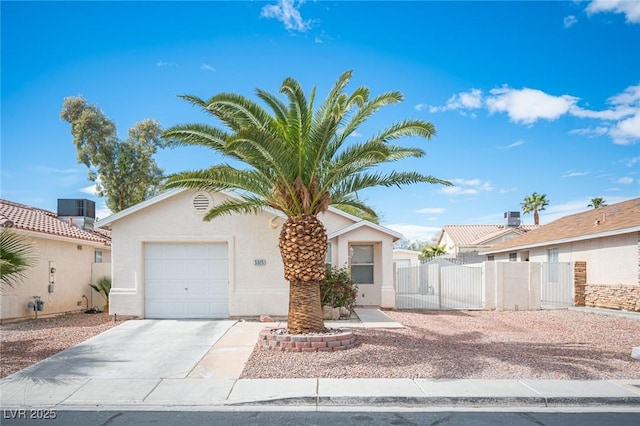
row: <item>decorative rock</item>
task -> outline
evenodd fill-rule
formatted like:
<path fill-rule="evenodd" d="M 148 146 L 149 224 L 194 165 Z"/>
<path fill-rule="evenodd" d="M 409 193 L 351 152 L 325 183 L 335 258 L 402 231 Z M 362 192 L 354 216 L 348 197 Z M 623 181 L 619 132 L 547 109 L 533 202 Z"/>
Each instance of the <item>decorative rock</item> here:
<path fill-rule="evenodd" d="M 632 358 L 633 358 L 640 361 L 640 346 L 633 348 L 631 354 Z"/>
<path fill-rule="evenodd" d="M 267 315 L 261 315 L 260 318 L 260 322 L 274 322 L 274 319 L 271 317 Z"/>

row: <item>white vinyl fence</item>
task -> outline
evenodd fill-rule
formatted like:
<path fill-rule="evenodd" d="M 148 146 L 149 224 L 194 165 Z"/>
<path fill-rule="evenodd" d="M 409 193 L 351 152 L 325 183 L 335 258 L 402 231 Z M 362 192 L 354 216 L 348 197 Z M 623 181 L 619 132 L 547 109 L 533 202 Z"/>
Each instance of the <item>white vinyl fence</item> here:
<path fill-rule="evenodd" d="M 564 262 L 550 262 L 542 264 L 541 283 L 541 305 L 543 308 L 566 307 L 573 306 L 574 291 L 573 274 L 573 270 L 572 263 Z"/>
<path fill-rule="evenodd" d="M 572 307 L 574 294 L 573 283 L 573 263 L 486 262 L 475 264 L 459 264 L 441 258 L 416 266 L 397 265 L 395 288 L 396 309 L 405 309 L 444 310 L 461 309 L 533 310 L 543 308 Z"/>
<path fill-rule="evenodd" d="M 458 265 L 442 259 L 427 263 L 416 266 L 398 266 L 396 273 L 396 309 L 426 309 L 430 310 L 447 309 L 482 309 L 484 305 L 484 291 L 483 268 L 482 264 L 464 265 Z"/>

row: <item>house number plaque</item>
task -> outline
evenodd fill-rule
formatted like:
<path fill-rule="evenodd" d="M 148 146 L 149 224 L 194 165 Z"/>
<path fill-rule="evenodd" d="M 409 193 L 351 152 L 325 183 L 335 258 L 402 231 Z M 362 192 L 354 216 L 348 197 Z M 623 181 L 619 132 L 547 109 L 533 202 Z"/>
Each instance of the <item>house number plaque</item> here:
<path fill-rule="evenodd" d="M 254 261 L 254 265 L 257 266 L 265 266 L 266 264 L 266 259 L 255 259 Z"/>

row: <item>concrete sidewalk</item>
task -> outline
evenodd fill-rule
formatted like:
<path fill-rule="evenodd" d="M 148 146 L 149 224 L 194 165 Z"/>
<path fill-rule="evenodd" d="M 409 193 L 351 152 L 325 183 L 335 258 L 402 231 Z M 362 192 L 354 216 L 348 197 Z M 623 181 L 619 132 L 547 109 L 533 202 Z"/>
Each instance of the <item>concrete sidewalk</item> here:
<path fill-rule="evenodd" d="M 398 407 L 417 408 L 456 407 L 580 407 L 615 406 L 640 412 L 640 380 L 604 380 L 585 381 L 563 380 L 451 380 L 399 379 L 238 379 L 256 344 L 258 332 L 265 327 L 273 328 L 285 326 L 281 323 L 263 323 L 239 321 L 230 325 L 226 321 L 210 328 L 223 334 L 217 337 L 208 350 L 203 352 L 190 370 L 186 370 L 187 363 L 182 362 L 182 367 L 167 374 L 151 373 L 145 375 L 134 369 L 126 369 L 107 374 L 100 367 L 100 375 L 64 374 L 55 366 L 56 374 L 45 374 L 48 359 L 0 381 L 0 394 L 2 409 L 51 408 L 62 410 L 196 410 L 245 409 L 249 407 L 292 407 L 314 409 L 337 407 Z M 331 327 L 403 327 L 376 309 L 356 309 L 360 322 L 347 323 L 343 321 L 326 324 Z M 200 324 L 190 322 L 189 327 L 199 330 Z"/>

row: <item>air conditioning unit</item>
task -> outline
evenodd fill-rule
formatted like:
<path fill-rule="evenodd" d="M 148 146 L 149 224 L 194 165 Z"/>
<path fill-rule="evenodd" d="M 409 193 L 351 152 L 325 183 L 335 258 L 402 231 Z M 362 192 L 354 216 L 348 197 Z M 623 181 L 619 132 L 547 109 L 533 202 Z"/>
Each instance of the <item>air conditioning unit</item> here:
<path fill-rule="evenodd" d="M 519 227 L 521 224 L 520 216 L 520 212 L 513 211 L 509 211 L 504 213 L 505 225 L 507 227 Z"/>

